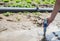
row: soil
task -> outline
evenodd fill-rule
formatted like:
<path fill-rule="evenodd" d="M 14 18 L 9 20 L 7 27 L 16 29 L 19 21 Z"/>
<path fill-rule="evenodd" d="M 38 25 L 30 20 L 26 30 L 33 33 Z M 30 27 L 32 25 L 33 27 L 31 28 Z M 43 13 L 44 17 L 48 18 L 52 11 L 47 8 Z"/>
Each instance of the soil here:
<path fill-rule="evenodd" d="M 50 16 L 51 13 L 41 13 L 41 15 L 40 16 L 34 15 L 33 14 L 27 14 L 27 15 L 24 15 L 24 14 L 14 14 L 15 15 L 5 16 L 3 14 L 0 14 L 0 41 L 40 41 L 43 38 L 43 27 L 42 26 L 43 19 L 47 18 L 48 17 Z M 53 28 L 52 27 L 58 27 L 59 28 L 60 26 L 59 24 L 60 24 L 60 19 L 59 18 L 60 18 L 59 14 L 60 15 L 60 13 L 57 15 L 56 19 L 53 21 L 53 23 L 50 25 L 51 29 L 54 29 L 55 33 L 59 29 Z M 49 32 L 51 33 L 53 30 L 50 30 L 49 28 L 47 28 L 49 30 L 47 31 L 47 35 L 50 35 Z M 53 25 L 53 26 L 51 26 L 51 25 Z M 49 39 L 47 38 L 47 39 Z M 58 23 L 59 23 L 59 24 Z"/>

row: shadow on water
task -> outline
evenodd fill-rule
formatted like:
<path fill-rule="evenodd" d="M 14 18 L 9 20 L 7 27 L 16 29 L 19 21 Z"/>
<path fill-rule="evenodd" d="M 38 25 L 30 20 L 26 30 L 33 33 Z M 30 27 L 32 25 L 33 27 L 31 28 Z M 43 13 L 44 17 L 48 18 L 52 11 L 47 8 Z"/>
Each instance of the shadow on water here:
<path fill-rule="evenodd" d="M 40 40 L 43 41 L 49 41 L 45 38 L 47 37 L 45 36 Z"/>
<path fill-rule="evenodd" d="M 40 41 L 47 41 L 46 37 L 45 37 Z"/>
<path fill-rule="evenodd" d="M 47 41 L 46 34 L 47 33 L 44 33 L 43 38 L 42 37 L 41 41 Z"/>

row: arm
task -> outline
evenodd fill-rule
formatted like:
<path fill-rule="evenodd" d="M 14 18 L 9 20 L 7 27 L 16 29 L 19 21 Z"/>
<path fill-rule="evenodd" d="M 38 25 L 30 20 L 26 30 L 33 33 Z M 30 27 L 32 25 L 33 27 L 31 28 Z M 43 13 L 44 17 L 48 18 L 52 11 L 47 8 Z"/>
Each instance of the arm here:
<path fill-rule="evenodd" d="M 50 24 L 54 19 L 57 14 L 60 7 L 60 0 L 56 0 L 56 2 L 54 8 L 54 9 L 51 15 L 48 19 L 48 24 Z"/>

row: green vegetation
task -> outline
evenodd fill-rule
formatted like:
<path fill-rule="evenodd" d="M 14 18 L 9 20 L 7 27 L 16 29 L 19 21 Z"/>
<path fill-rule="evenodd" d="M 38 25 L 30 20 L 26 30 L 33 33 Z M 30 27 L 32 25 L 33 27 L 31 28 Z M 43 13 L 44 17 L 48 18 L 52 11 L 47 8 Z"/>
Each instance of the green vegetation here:
<path fill-rule="evenodd" d="M 55 4 L 55 0 L 44 0 L 43 3 L 44 4 Z"/>
<path fill-rule="evenodd" d="M 9 16 L 14 14 L 15 13 L 7 12 L 2 15 L 7 16 Z"/>
<path fill-rule="evenodd" d="M 9 0 L 3 0 L 3 2 L 9 2 Z"/>
<path fill-rule="evenodd" d="M 26 15 L 31 14 L 39 16 L 42 14 L 39 12 L 31 12 L 33 13 L 29 12 L 25 11 L 26 12 L 18 12 L 17 15 L 18 14 L 22 15 L 20 14 Z M 17 13 L 10 12 L 5 12 L 7 13 L 3 13 L 3 15 L 9 17 L 7 16 L 13 15 Z M 15 18 L 19 20 L 18 17 L 18 16 Z"/>
<path fill-rule="evenodd" d="M 0 2 L 4 2 L 4 3 L 8 2 L 8 7 L 28 7 L 26 8 L 32 7 L 36 7 L 36 5 L 45 4 L 51 4 L 49 5 L 55 4 L 55 0 L 0 0 Z"/>

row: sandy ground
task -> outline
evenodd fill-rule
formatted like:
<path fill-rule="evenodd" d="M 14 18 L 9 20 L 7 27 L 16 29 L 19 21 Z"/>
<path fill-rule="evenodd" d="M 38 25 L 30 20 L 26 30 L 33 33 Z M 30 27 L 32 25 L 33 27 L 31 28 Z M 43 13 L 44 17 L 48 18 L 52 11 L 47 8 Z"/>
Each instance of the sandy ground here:
<path fill-rule="evenodd" d="M 50 16 L 50 14 L 46 14 L 42 13 L 41 16 L 37 17 L 39 16 L 30 15 L 26 15 L 20 14 L 22 15 L 16 14 L 12 15 L 8 17 L 4 16 L 1 14 L 0 15 L 0 41 L 41 41 L 41 40 L 43 37 L 43 28 L 41 22 L 42 24 L 43 19 Z M 50 33 L 54 32 L 58 32 L 60 28 L 59 29 L 60 25 L 60 18 L 59 20 L 60 16 L 59 17 L 60 14 L 58 14 L 56 18 L 53 22 L 54 23 L 50 23 L 52 24 L 47 28 L 47 35 L 46 36 L 48 40 L 49 39 L 51 41 L 53 41 L 55 38 L 56 37 Z M 48 37 L 47 37 L 49 34 L 50 36 Z M 53 36 L 51 37 L 50 37 L 51 35 Z M 53 27 L 54 27 L 54 28 L 53 29 Z M 57 40 L 57 39 L 56 38 L 56 40 Z M 60 41 L 60 40 L 59 39 L 59 41 Z"/>

